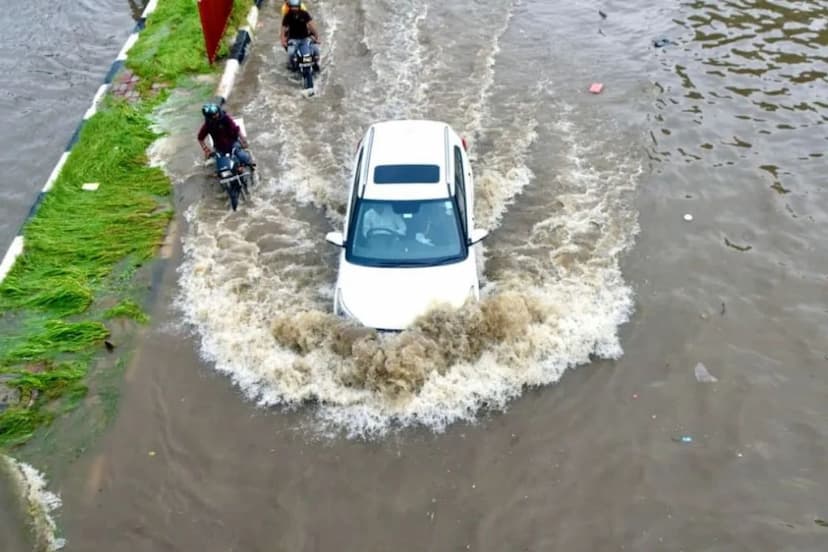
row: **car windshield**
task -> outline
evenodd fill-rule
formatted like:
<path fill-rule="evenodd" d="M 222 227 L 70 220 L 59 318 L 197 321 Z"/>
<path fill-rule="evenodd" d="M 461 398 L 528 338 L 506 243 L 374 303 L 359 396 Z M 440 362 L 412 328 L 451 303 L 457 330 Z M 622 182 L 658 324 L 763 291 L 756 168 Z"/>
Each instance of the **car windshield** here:
<path fill-rule="evenodd" d="M 445 199 L 410 201 L 392 201 L 362 200 L 358 202 L 349 232 L 350 236 L 346 249 L 346 258 L 352 263 L 371 266 L 427 266 L 452 263 L 462 260 L 467 256 L 467 248 L 460 232 L 461 228 L 453 200 Z"/>

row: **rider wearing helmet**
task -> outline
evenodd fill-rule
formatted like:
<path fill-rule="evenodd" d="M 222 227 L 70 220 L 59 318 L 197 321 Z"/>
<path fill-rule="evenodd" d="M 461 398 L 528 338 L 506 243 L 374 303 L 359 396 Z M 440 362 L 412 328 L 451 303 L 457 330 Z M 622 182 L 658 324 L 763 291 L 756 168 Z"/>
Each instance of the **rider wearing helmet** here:
<path fill-rule="evenodd" d="M 290 0 L 284 0 L 284 1 L 281 7 L 281 16 L 284 17 L 288 12 L 290 8 L 289 1 Z M 300 6 L 299 6 L 301 10 L 307 10 L 304 4 L 305 3 L 300 3 Z"/>
<path fill-rule="evenodd" d="M 211 156 L 214 152 L 210 150 L 205 141 L 208 134 L 212 139 L 215 152 L 222 154 L 231 153 L 235 150 L 236 157 L 240 163 L 251 167 L 255 166 L 252 161 L 250 154 L 245 150 L 249 145 L 238 124 L 227 113 L 223 111 L 218 103 L 208 102 L 201 107 L 205 120 L 198 133 L 197 138 L 206 158 Z"/>
<path fill-rule="evenodd" d="M 288 54 L 288 60 L 292 59 L 298 45 L 298 41 L 312 38 L 311 49 L 314 60 L 314 69 L 319 71 L 318 62 L 320 55 L 319 44 L 321 41 L 313 18 L 309 12 L 302 8 L 301 0 L 287 0 L 288 10 L 282 19 L 281 40 L 282 47 L 286 49 Z"/>

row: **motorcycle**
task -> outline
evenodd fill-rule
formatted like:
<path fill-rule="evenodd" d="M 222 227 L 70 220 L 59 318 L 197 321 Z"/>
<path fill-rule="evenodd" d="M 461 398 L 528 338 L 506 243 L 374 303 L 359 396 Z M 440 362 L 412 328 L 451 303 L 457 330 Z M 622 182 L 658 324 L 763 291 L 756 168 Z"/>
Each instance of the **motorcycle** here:
<path fill-rule="evenodd" d="M 299 73 L 303 82 L 303 88 L 311 94 L 313 94 L 314 80 L 314 72 L 319 72 L 319 61 L 318 56 L 313 55 L 312 43 L 310 38 L 304 39 L 295 39 L 291 40 L 296 46 L 293 54 L 289 60 L 289 68 L 293 71 Z"/>
<path fill-rule="evenodd" d="M 222 153 L 214 152 L 213 154 L 215 161 L 215 172 L 222 189 L 228 194 L 232 210 L 236 212 L 240 198 L 247 200 L 249 196 L 249 187 L 253 181 L 253 169 L 238 162 L 236 155 L 238 148 L 234 147 L 231 153 Z"/>

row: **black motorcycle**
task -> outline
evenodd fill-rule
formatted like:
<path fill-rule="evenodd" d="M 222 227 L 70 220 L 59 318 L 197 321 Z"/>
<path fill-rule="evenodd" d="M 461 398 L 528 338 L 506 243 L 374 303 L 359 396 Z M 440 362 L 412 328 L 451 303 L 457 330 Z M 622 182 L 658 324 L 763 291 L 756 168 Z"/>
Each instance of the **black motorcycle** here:
<path fill-rule="evenodd" d="M 294 53 L 289 60 L 289 66 L 292 71 L 299 73 L 302 79 L 304 89 L 312 94 L 314 85 L 314 72 L 319 72 L 319 59 L 313 55 L 310 38 L 300 39 L 295 40 L 296 46 Z"/>
<path fill-rule="evenodd" d="M 223 153 L 214 152 L 216 176 L 223 190 L 228 194 L 232 210 L 236 212 L 240 198 L 247 201 L 249 194 L 249 188 L 253 181 L 253 169 L 240 163 L 236 155 L 238 148 L 234 147 L 231 153 Z"/>

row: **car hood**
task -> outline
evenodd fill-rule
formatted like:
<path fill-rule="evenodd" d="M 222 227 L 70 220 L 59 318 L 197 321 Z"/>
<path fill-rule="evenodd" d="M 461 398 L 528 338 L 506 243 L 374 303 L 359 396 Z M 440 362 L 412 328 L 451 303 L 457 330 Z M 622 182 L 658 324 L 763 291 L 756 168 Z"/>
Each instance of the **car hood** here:
<path fill-rule="evenodd" d="M 397 268 L 366 267 L 345 262 L 341 265 L 339 277 L 340 304 L 360 323 L 369 327 L 386 330 L 401 330 L 407 328 L 420 315 L 437 305 L 446 303 L 456 308 L 462 305 L 470 295 L 470 290 L 477 285 L 476 267 L 471 254 L 466 260 L 448 265 L 427 267 Z"/>

